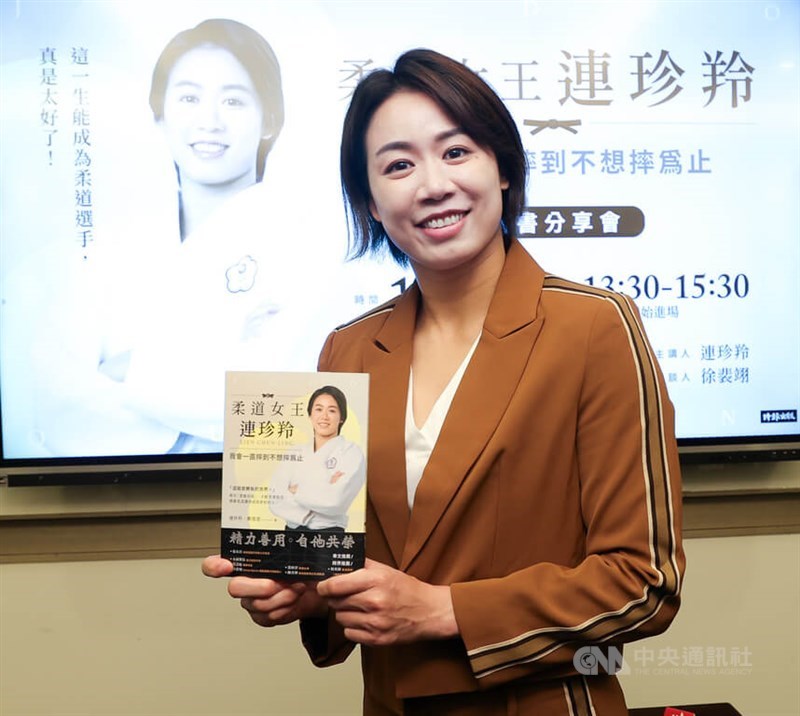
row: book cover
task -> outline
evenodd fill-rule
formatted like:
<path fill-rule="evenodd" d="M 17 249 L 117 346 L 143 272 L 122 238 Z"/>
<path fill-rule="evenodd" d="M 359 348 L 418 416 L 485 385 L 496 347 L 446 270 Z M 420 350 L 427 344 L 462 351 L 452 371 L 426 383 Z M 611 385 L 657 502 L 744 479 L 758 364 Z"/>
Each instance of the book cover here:
<path fill-rule="evenodd" d="M 231 372 L 226 373 L 226 397 L 222 481 L 222 556 L 234 563 L 234 574 L 277 579 L 321 579 L 360 568 L 364 565 L 368 420 L 368 374 L 297 372 Z"/>

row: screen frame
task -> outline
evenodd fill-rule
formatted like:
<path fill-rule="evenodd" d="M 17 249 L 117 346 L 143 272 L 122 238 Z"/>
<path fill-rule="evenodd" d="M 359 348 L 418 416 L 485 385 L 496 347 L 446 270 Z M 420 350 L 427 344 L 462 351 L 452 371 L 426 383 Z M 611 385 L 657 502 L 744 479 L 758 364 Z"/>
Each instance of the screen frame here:
<path fill-rule="evenodd" d="M 25 485 L 116 484 L 122 483 L 215 481 L 220 480 L 222 453 L 196 453 L 181 455 L 164 454 L 160 455 L 63 457 L 5 458 L 2 433 L 4 417 L 0 409 L 0 484 Z M 767 436 L 757 436 L 678 438 L 679 452 L 683 463 L 711 463 L 768 462 L 800 459 L 800 434 L 796 423 L 785 425 L 786 433 Z"/>

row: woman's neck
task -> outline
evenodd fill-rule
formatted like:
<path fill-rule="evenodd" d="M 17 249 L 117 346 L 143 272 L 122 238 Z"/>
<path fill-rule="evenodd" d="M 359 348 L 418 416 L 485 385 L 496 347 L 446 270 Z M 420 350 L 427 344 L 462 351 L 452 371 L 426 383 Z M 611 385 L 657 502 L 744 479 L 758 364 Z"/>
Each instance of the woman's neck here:
<path fill-rule="evenodd" d="M 412 409 L 414 422 L 419 428 L 425 424 L 434 405 L 480 334 L 505 261 L 505 250 L 502 236 L 498 235 L 479 256 L 451 270 L 427 270 L 423 267 L 414 266 L 422 295 L 418 311 L 413 342 L 412 363 L 413 388 L 412 397 Z"/>
<path fill-rule="evenodd" d="M 314 452 L 318 451 L 328 442 L 338 436 L 333 436 L 321 437 L 314 435 Z"/>
<path fill-rule="evenodd" d="M 433 330 L 445 337 L 449 335 L 472 341 L 480 333 L 505 261 L 504 244 L 501 237 L 491 248 L 468 265 L 460 266 L 448 271 L 427 270 L 423 267 L 415 266 L 415 272 L 422 296 L 416 330 Z"/>
<path fill-rule="evenodd" d="M 244 189 L 251 185 L 252 181 L 245 183 L 234 182 L 223 185 L 214 185 L 200 184 L 188 181 L 181 181 L 181 216 L 182 240 L 189 236 L 226 202 Z"/>

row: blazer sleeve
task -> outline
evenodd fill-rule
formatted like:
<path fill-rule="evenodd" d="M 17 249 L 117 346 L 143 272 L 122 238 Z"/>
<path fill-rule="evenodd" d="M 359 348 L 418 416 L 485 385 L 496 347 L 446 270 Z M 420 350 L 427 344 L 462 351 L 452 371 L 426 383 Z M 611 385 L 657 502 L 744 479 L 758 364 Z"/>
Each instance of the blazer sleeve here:
<path fill-rule="evenodd" d="M 336 620 L 333 611 L 330 611 L 327 617 L 306 619 L 300 620 L 300 631 L 302 643 L 314 665 L 320 667 L 332 666 L 344 662 L 355 648 L 355 644 L 344 637 L 343 629 Z"/>
<path fill-rule="evenodd" d="M 681 541 L 681 490 L 673 411 L 664 382 L 632 301 L 616 293 L 602 301 L 589 331 L 578 410 L 575 446 L 584 534 L 585 554 L 573 567 L 543 561 L 503 577 L 452 584 L 451 590 L 455 613 L 471 669 L 483 689 L 519 678 L 543 678 L 578 673 L 573 661 L 579 648 L 591 645 L 614 645 L 660 633 L 668 626 L 677 611 L 684 563 Z"/>

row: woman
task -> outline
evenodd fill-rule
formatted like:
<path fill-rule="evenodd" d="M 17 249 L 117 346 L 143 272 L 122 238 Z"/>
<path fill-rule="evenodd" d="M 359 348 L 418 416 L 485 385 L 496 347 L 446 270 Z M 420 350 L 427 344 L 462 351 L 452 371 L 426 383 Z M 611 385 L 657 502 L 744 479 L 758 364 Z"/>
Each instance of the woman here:
<path fill-rule="evenodd" d="M 495 93 L 476 75 L 457 62 L 425 49 L 401 55 L 393 70 L 370 73 L 357 88 L 345 120 L 341 168 L 357 241 L 356 254 L 387 246 L 398 259 L 410 262 L 418 281 L 399 298 L 331 333 L 320 357 L 320 370 L 369 372 L 371 389 L 367 540 L 369 560 L 365 569 L 320 582 L 315 588 L 236 578 L 228 586 L 257 623 L 266 626 L 300 619 L 304 645 L 317 665 L 342 661 L 357 643 L 362 645 L 365 714 L 549 714 L 628 714 L 615 676 L 586 669 L 585 650 L 596 647 L 613 657 L 621 643 L 664 631 L 677 611 L 684 559 L 680 543 L 680 482 L 671 403 L 632 302 L 626 297 L 548 276 L 514 238 L 525 191 L 525 155 L 513 120 Z M 212 556 L 202 566 L 211 577 L 230 574 L 230 565 Z"/>
<path fill-rule="evenodd" d="M 175 36 L 163 50 L 154 68 L 149 100 L 155 120 L 164 137 L 176 173 L 178 198 L 173 224 L 166 226 L 158 257 L 152 257 L 148 277 L 149 290 L 136 305 L 138 330 L 131 350 L 105 364 L 126 386 L 127 406 L 175 430 L 169 452 L 220 452 L 222 435 L 220 415 L 225 370 L 264 367 L 262 355 L 275 356 L 273 368 L 287 368 L 281 349 L 290 344 L 293 322 L 288 305 L 292 259 L 287 249 L 270 241 L 269 233 L 279 233 L 274 218 L 282 206 L 273 184 L 263 184 L 266 160 L 284 125 L 284 109 L 280 68 L 273 50 L 264 38 L 245 24 L 225 19 L 210 19 Z"/>
<path fill-rule="evenodd" d="M 76 253 L 48 257 L 62 277 L 39 326 L 33 357 L 37 379 L 35 430 L 30 430 L 45 455 L 156 455 L 168 452 L 220 452 L 222 443 L 222 411 L 225 369 L 265 368 L 263 355 L 274 357 L 274 369 L 289 367 L 299 301 L 290 301 L 290 280 L 296 260 L 285 244 L 270 239 L 286 234 L 281 211 L 286 202 L 276 192 L 284 177 L 266 177 L 264 164 L 284 126 L 284 106 L 280 68 L 270 45 L 254 29 L 230 19 L 209 19 L 176 35 L 165 46 L 153 68 L 149 100 L 155 122 L 154 147 L 141 148 L 142 156 L 157 160 L 147 181 L 134 181 L 123 171 L 118 186 L 107 186 L 98 204 L 97 238 L 88 261 Z"/>
<path fill-rule="evenodd" d="M 246 25 L 229 19 L 210 19 L 175 36 L 164 48 L 154 68 L 150 93 L 150 104 L 155 120 L 162 128 L 174 161 L 179 182 L 182 238 L 224 201 L 243 189 L 262 180 L 267 156 L 281 132 L 284 120 L 283 96 L 279 64 L 271 47 L 263 37 Z"/>
<path fill-rule="evenodd" d="M 301 453 L 302 461 L 281 463 L 272 480 L 270 492 L 270 510 L 278 517 L 285 520 L 287 530 L 309 530 L 317 532 L 345 532 L 348 525 L 348 509 L 364 484 L 366 476 L 364 455 L 359 447 L 342 436 L 341 431 L 348 415 L 346 397 L 340 389 L 334 386 L 323 386 L 313 392 L 308 402 L 307 411 L 312 425 L 313 439 L 310 445 L 304 446 Z"/>

